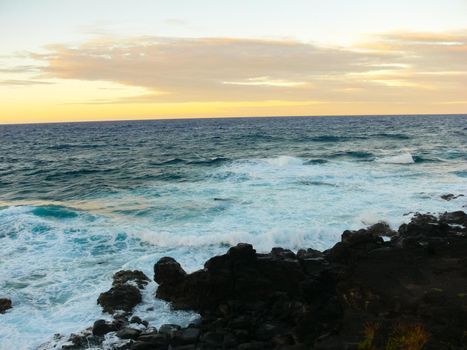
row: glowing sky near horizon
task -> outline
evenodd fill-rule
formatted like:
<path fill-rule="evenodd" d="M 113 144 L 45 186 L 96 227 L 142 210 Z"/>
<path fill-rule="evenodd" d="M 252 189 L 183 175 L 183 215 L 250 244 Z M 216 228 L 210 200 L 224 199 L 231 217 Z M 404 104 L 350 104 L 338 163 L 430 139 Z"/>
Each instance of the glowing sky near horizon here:
<path fill-rule="evenodd" d="M 240 0 L 236 1 L 208 0 L 134 0 L 28 1 L 0 0 L 0 123 L 193 117 L 291 115 L 448 113 L 467 113 L 467 0 L 387 1 Z"/>

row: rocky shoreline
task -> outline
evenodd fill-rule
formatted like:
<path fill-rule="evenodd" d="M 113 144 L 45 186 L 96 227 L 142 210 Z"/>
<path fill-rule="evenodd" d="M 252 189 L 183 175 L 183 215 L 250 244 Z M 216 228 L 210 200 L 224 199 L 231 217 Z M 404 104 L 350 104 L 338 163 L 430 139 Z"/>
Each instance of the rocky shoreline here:
<path fill-rule="evenodd" d="M 114 275 L 112 288 L 100 295 L 97 302 L 103 307 L 103 311 L 113 315 L 113 321 L 97 320 L 92 327 L 77 335 L 72 335 L 61 348 L 71 350 L 98 347 L 111 335 L 122 340 L 112 348 L 136 350 L 157 349 L 190 350 L 201 349 L 232 349 L 247 350 L 272 349 L 295 350 L 308 349 L 325 350 L 329 349 L 388 350 L 447 349 L 467 349 L 467 214 L 459 211 L 434 216 L 429 214 L 416 214 L 409 223 L 401 226 L 396 233 L 383 222 L 357 231 L 344 231 L 340 242 L 330 249 L 322 252 L 311 249 L 303 249 L 295 253 L 287 249 L 275 248 L 268 254 L 258 254 L 250 244 L 240 244 L 229 249 L 226 254 L 209 259 L 201 270 L 188 274 L 177 261 L 169 257 L 162 258 L 154 266 L 154 279 L 159 285 L 156 296 L 171 303 L 173 309 L 192 310 L 202 315 L 199 321 L 184 328 L 177 325 L 163 325 L 158 329 L 148 326 L 147 322 L 132 314 L 132 310 L 141 300 L 141 293 L 150 279 L 140 271 L 119 271 Z"/>

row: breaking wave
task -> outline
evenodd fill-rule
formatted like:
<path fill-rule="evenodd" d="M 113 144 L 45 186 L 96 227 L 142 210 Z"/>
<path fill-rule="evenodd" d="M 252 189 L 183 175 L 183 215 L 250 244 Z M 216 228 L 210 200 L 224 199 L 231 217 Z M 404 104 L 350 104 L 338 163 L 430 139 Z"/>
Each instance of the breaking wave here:
<path fill-rule="evenodd" d="M 376 159 L 377 162 L 391 164 L 411 164 L 415 163 L 415 161 L 411 153 L 406 152 L 398 155 L 380 158 Z"/>

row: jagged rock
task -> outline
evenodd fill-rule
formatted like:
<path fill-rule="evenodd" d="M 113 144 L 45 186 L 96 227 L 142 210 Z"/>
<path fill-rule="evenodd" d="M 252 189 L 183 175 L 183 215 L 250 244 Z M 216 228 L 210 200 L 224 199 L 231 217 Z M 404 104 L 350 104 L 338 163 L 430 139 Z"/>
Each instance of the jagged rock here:
<path fill-rule="evenodd" d="M 181 265 L 172 258 L 168 257 L 163 257 L 155 264 L 154 269 L 154 281 L 160 285 L 177 283 L 179 281 L 183 280 L 187 273 L 181 268 Z"/>
<path fill-rule="evenodd" d="M 397 232 L 391 229 L 389 225 L 385 222 L 379 222 L 377 223 L 372 225 L 367 228 L 366 229 L 367 232 L 376 236 L 379 236 L 392 237 L 397 235 Z"/>
<path fill-rule="evenodd" d="M 132 282 L 136 284 L 138 288 L 142 289 L 148 284 L 150 280 L 142 271 L 134 270 L 135 271 L 127 270 L 121 270 L 114 274 L 113 279 L 113 286 L 123 285 L 124 284 L 128 284 L 128 282 Z"/>
<path fill-rule="evenodd" d="M 209 259 L 202 270 L 187 275 L 175 260 L 166 258 L 155 266 L 171 265 L 166 270 L 155 268 L 156 277 L 161 283 L 157 292 L 158 296 L 172 303 L 175 308 L 193 309 L 201 314 L 203 319 L 197 344 L 203 349 L 235 348 L 240 349 L 345 349 L 357 347 L 367 325 L 378 324 L 374 341 L 382 348 L 389 337 L 404 321 L 409 330 L 417 324 L 421 327 L 420 334 L 429 333 L 427 348 L 440 349 L 462 348 L 466 345 L 463 330 L 467 329 L 467 238 L 467 216 L 463 211 L 439 215 L 416 214 L 408 224 L 402 225 L 396 233 L 384 222 L 356 231 L 344 231 L 340 242 L 327 251 L 301 250 L 296 254 L 287 249 L 275 248 L 268 254 L 257 254 L 251 245 L 243 244 L 230 248 L 226 254 Z M 391 236 L 391 241 L 385 242 L 381 236 Z"/>
<path fill-rule="evenodd" d="M 122 310 L 126 312 L 131 312 L 134 307 L 142 301 L 142 296 L 140 290 L 148 283 L 149 279 L 143 272 L 135 270 L 136 271 L 123 270 L 114 274 L 112 288 L 106 292 L 100 294 L 98 298 L 97 303 L 101 305 L 104 311 L 108 313 L 113 313 L 118 310 Z"/>
<path fill-rule="evenodd" d="M 4 313 L 7 310 L 12 308 L 12 303 L 10 299 L 4 298 L 0 298 L 0 314 Z"/>
<path fill-rule="evenodd" d="M 454 228 L 454 231 L 460 231 L 465 232 L 465 231 L 467 227 L 467 215 L 465 212 L 461 211 L 458 211 L 454 212 L 447 212 L 442 214 L 439 218 L 440 222 L 444 222 L 450 225 L 455 225 L 458 226 Z"/>
<path fill-rule="evenodd" d="M 384 222 L 356 231 L 345 231 L 336 245 L 325 252 L 308 249 L 299 250 L 296 254 L 288 249 L 274 248 L 267 254 L 258 254 L 250 244 L 240 244 L 229 249 L 226 254 L 210 258 L 201 270 L 189 274 L 172 258 L 164 257 L 154 265 L 155 279 L 158 284 L 157 296 L 172 303 L 175 309 L 191 309 L 201 314 L 201 322 L 182 328 L 176 325 L 163 325 L 159 329 L 129 330 L 126 318 L 117 318 L 114 322 L 96 321 L 92 335 L 78 337 L 80 344 L 102 342 L 102 335 L 114 328 L 123 338 L 132 339 L 122 346 L 132 350 L 161 349 L 183 350 L 196 349 L 273 349 L 277 350 L 334 349 L 385 349 L 397 343 L 400 349 L 409 348 L 402 343 L 416 336 L 426 349 L 454 350 L 467 348 L 465 333 L 467 323 L 467 215 L 460 211 L 435 216 L 430 214 L 415 214 L 409 223 L 402 225 L 396 234 Z M 115 275 L 113 289 L 100 295 L 111 311 L 118 307 L 109 302 L 128 304 L 129 311 L 137 300 L 126 300 L 148 282 L 145 278 L 136 279 L 134 273 L 123 272 Z M 142 320 L 134 316 L 130 321 L 145 326 Z M 134 288 L 119 295 L 121 288 Z M 381 236 L 391 236 L 391 241 L 384 241 Z M 69 349 L 82 349 L 74 345 Z"/>
<path fill-rule="evenodd" d="M 318 258 L 322 258 L 323 257 L 323 253 L 320 251 L 309 248 L 307 249 L 299 249 L 297 253 L 297 258 L 300 259 Z"/>
<path fill-rule="evenodd" d="M 332 262 L 343 263 L 347 264 L 359 259 L 367 254 L 372 250 L 380 248 L 384 245 L 384 241 L 381 237 L 366 229 L 362 229 L 357 231 L 350 231 L 348 230 L 344 231 L 341 237 L 341 242 L 339 242 L 332 248 L 326 251 L 325 252 L 326 258 Z"/>
<path fill-rule="evenodd" d="M 108 291 L 100 294 L 98 298 L 97 303 L 101 305 L 104 311 L 108 313 L 113 313 L 118 310 L 122 310 L 127 312 L 131 312 L 134 306 L 138 305 L 142 300 L 141 291 L 136 287 L 131 285 L 118 285 L 120 286 L 113 287 Z"/>
<path fill-rule="evenodd" d="M 71 334 L 68 340 L 70 344 L 66 344 L 61 347 L 62 350 L 79 350 L 101 345 L 103 338 L 99 336 L 95 336 L 86 332 L 81 333 L 83 334 Z"/>

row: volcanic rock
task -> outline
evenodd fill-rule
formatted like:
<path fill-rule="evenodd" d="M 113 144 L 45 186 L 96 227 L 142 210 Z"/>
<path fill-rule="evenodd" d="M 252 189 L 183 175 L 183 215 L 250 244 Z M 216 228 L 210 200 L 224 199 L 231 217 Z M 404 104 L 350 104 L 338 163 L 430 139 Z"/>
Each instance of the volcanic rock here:
<path fill-rule="evenodd" d="M 188 275 L 174 259 L 165 258 L 154 265 L 155 277 L 159 284 L 157 296 L 172 303 L 173 308 L 194 310 L 201 314 L 202 321 L 196 349 L 369 349 L 387 348 L 391 344 L 399 344 L 400 349 L 408 348 L 405 342 L 415 339 L 427 349 L 461 349 L 466 348 L 467 310 L 467 216 L 464 212 L 453 212 L 436 216 L 429 214 L 415 214 L 409 223 L 401 226 L 396 233 L 384 222 L 356 231 L 344 231 L 339 243 L 325 252 L 303 249 L 296 254 L 287 249 L 275 248 L 268 254 L 258 254 L 250 244 L 240 244 L 229 249 L 226 254 L 209 259 L 201 270 Z M 390 236 L 391 240 L 385 242 L 381 236 Z"/>
<path fill-rule="evenodd" d="M 0 314 L 2 314 L 7 310 L 12 308 L 12 303 L 10 299 L 4 298 L 0 298 Z"/>
<path fill-rule="evenodd" d="M 104 311 L 108 313 L 113 313 L 118 310 L 122 310 L 126 312 L 131 312 L 134 307 L 142 301 L 142 297 L 140 289 L 143 289 L 150 279 L 140 271 L 120 271 L 113 275 L 113 281 L 112 288 L 106 292 L 100 294 L 97 303 L 101 305 Z"/>

